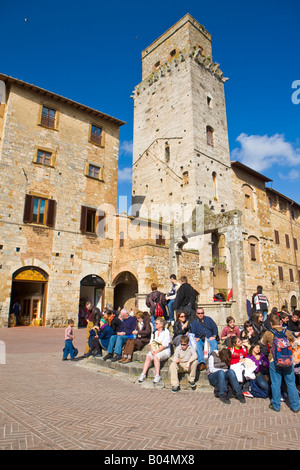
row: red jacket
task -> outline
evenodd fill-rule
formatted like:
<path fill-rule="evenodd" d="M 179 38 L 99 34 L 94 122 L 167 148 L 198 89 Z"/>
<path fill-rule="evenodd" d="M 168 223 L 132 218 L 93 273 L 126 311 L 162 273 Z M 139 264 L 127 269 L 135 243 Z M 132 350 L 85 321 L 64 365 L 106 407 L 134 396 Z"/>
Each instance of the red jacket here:
<path fill-rule="evenodd" d="M 234 347 L 232 348 L 228 347 L 232 354 L 230 363 L 231 365 L 234 364 L 238 363 L 240 360 L 240 359 L 244 359 L 248 356 L 248 352 L 244 345 L 242 347 L 238 349 Z"/>

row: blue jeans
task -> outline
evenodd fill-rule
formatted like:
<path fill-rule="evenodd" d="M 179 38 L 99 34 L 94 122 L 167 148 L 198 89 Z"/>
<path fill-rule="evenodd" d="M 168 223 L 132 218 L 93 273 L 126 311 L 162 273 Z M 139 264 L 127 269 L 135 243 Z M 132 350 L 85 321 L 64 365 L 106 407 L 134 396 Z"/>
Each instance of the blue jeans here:
<path fill-rule="evenodd" d="M 263 375 L 258 375 L 255 380 L 256 384 L 263 390 L 268 393 L 270 392 L 270 388 L 269 384 L 266 380 Z"/>
<path fill-rule="evenodd" d="M 173 300 L 169 300 L 168 299 L 167 304 L 169 315 L 169 319 L 170 321 L 174 321 L 174 312 L 173 305 L 175 301 L 175 299 L 171 299 Z"/>
<path fill-rule="evenodd" d="M 262 312 L 263 316 L 263 321 L 265 321 L 267 319 L 268 311 L 264 311 Z"/>
<path fill-rule="evenodd" d="M 70 340 L 65 340 L 65 346 L 63 352 L 63 359 L 66 359 L 68 356 L 69 353 L 72 360 L 75 356 L 74 352 L 74 348 L 72 340 L 68 339 Z"/>
<path fill-rule="evenodd" d="M 229 381 L 237 395 L 238 395 L 243 392 L 241 386 L 238 381 L 235 373 L 234 370 L 230 369 L 228 370 L 220 370 L 216 372 L 209 374 L 208 377 L 209 382 L 214 388 L 217 384 L 219 388 L 219 395 L 222 395 L 227 393 L 227 381 L 228 383 Z"/>
<path fill-rule="evenodd" d="M 204 355 L 203 351 L 204 347 L 204 340 L 203 342 L 200 338 L 199 341 L 196 341 L 196 350 L 198 358 L 198 362 L 201 363 L 205 363 Z M 209 340 L 210 348 L 210 353 L 215 350 L 218 350 L 218 344 L 216 340 L 215 339 L 213 340 Z"/>
<path fill-rule="evenodd" d="M 273 360 L 269 366 L 270 373 L 272 394 L 271 403 L 276 411 L 280 411 L 281 399 L 281 389 L 282 377 L 287 385 L 288 396 L 291 408 L 293 411 L 297 411 L 299 408 L 299 397 L 298 392 L 296 386 L 295 379 L 294 366 L 289 367 L 285 368 L 276 367 Z"/>
<path fill-rule="evenodd" d="M 128 339 L 129 339 L 127 335 L 112 335 L 109 341 L 109 346 L 108 344 L 107 352 L 111 354 L 112 354 L 114 350 L 115 354 L 120 355 L 122 354 L 122 350 L 123 344 L 125 344 Z"/>

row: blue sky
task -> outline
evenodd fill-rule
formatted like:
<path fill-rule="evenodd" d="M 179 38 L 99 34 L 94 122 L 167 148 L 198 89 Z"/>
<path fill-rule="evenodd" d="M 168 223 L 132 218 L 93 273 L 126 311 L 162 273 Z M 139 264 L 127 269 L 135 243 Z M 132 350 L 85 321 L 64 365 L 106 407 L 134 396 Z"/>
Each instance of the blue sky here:
<path fill-rule="evenodd" d="M 130 206 L 131 183 L 130 172 L 132 157 L 133 121 L 133 101 L 130 97 L 134 88 L 141 80 L 141 52 L 188 12 L 212 34 L 213 60 L 219 63 L 221 69 L 229 80 L 225 85 L 225 92 L 231 160 L 238 160 L 273 179 L 272 187 L 300 204 L 300 36 L 299 32 L 300 0 L 233 0 L 208 2 L 203 0 L 163 0 L 159 3 L 134 1 L 120 2 L 53 0 L 49 2 L 30 0 L 16 0 L 1 6 L 1 63 L 0 72 L 36 85 L 94 108 L 127 122 L 120 130 L 119 195 L 128 196 L 128 206 Z"/>

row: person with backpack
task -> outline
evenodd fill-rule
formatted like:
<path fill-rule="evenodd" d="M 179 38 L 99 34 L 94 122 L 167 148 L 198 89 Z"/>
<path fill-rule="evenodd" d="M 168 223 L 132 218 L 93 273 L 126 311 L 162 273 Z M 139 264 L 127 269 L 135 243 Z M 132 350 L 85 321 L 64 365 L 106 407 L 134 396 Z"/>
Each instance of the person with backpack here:
<path fill-rule="evenodd" d="M 257 285 L 257 292 L 253 294 L 252 298 L 253 312 L 262 312 L 263 316 L 263 321 L 265 321 L 267 317 L 268 312 L 269 302 L 267 298 L 263 292 L 263 287 L 259 285 L 258 287 Z"/>
<path fill-rule="evenodd" d="M 166 308 L 166 303 L 165 294 L 159 291 L 157 286 L 155 283 L 151 283 L 151 293 L 148 294 L 146 298 L 146 305 L 150 308 L 151 322 L 154 328 L 155 328 L 155 321 L 157 317 L 162 317 L 166 320 L 167 315 Z"/>
<path fill-rule="evenodd" d="M 279 316 L 275 315 L 270 315 L 271 330 L 265 332 L 262 338 L 261 343 L 268 346 L 269 350 L 269 367 L 271 383 L 272 396 L 269 408 L 279 413 L 281 402 L 281 390 L 282 378 L 286 385 L 291 410 L 296 413 L 298 413 L 300 408 L 299 395 L 296 386 L 294 368 L 292 354 L 291 342 L 293 342 L 294 338 L 293 334 L 288 330 L 284 332 L 280 322 Z"/>
<path fill-rule="evenodd" d="M 191 322 L 197 318 L 195 314 L 196 310 L 196 303 L 198 292 L 189 284 L 186 276 L 181 276 L 180 281 L 181 284 L 178 290 L 173 307 L 176 311 L 180 309 L 184 311 L 187 315 L 187 319 Z"/>

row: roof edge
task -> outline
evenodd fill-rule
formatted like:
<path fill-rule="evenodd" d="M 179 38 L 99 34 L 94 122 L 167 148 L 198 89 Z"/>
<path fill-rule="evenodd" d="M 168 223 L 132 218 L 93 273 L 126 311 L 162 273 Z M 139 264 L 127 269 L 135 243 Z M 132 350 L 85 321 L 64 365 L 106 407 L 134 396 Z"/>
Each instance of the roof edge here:
<path fill-rule="evenodd" d="M 42 94 L 50 96 L 56 100 L 63 101 L 68 104 L 77 108 L 82 109 L 82 110 L 113 122 L 120 127 L 127 122 L 120 120 L 102 112 L 90 107 L 70 99 L 57 94 L 50 91 L 29 83 L 4 74 L 0 73 L 0 80 L 1 80 L 8 84 L 12 83 L 18 85 L 27 89 L 30 89 Z"/>

